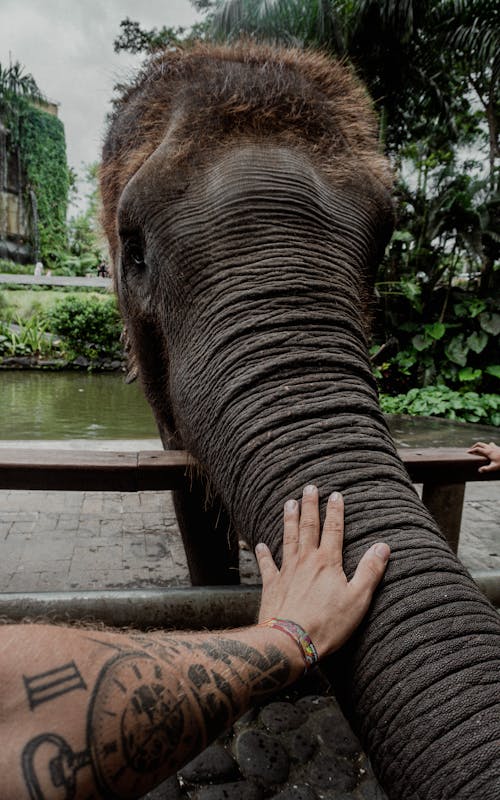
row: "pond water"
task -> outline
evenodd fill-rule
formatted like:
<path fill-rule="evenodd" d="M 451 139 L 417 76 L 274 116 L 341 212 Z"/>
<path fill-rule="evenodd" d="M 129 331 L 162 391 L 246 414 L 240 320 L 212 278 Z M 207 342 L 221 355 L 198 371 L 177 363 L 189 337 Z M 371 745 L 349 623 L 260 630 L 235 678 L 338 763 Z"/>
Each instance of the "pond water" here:
<path fill-rule="evenodd" d="M 0 440 L 8 441 L 17 440 L 91 440 L 97 444 L 99 440 L 133 439 L 157 439 L 158 435 L 152 414 L 137 382 L 126 386 L 122 374 L 91 374 L 76 372 L 2 371 L 0 375 Z M 417 418 L 389 416 L 388 422 L 398 447 L 442 447 L 446 446 L 465 447 L 477 440 L 499 440 L 500 429 L 487 426 L 452 422 L 435 418 Z"/>

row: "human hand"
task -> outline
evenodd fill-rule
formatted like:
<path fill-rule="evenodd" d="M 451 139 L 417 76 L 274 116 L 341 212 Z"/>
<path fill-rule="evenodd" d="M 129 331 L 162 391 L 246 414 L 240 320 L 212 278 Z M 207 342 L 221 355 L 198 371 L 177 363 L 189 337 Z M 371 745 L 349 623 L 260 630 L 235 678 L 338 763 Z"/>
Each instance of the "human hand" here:
<path fill-rule="evenodd" d="M 374 592 L 383 575 L 390 553 L 389 545 L 382 543 L 374 544 L 362 557 L 352 579 L 348 582 L 343 570 L 342 553 L 344 526 L 344 504 L 341 494 L 333 493 L 328 501 L 325 521 L 320 541 L 319 501 L 317 487 L 309 486 L 304 489 L 300 513 L 298 501 L 290 500 L 285 504 L 284 517 L 283 556 L 281 570 L 278 570 L 268 547 L 261 543 L 255 548 L 263 585 L 259 622 L 274 617 L 291 620 L 300 625 L 311 638 L 321 658 L 341 647 L 359 624 L 367 611 Z"/>
<path fill-rule="evenodd" d="M 490 463 L 479 468 L 480 473 L 495 471 L 500 469 L 500 447 L 493 442 L 487 444 L 483 442 L 477 442 L 467 451 L 468 453 L 482 456 L 486 458 L 490 459 Z"/>

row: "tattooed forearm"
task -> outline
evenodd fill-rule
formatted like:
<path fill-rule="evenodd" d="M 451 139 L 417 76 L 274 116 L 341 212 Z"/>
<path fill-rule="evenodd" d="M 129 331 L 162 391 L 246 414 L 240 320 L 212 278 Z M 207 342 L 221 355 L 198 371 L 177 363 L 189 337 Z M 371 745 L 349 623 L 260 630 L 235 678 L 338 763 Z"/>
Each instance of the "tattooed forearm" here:
<path fill-rule="evenodd" d="M 92 800 L 140 797 L 199 752 L 261 696 L 283 687 L 301 672 L 300 654 L 295 661 L 295 648 L 268 629 L 252 628 L 225 634 L 162 634 L 134 635 L 103 632 L 89 637 L 88 631 L 38 626 L 15 626 L 25 634 L 16 633 L 16 656 L 6 663 L 4 654 L 12 653 L 6 630 L 0 646 L 0 665 L 4 682 L 0 681 L 0 735 L 7 764 L 18 764 L 18 770 L 8 770 L 8 786 L 1 800 L 28 798 L 32 800 Z"/>
<path fill-rule="evenodd" d="M 241 641 L 216 637 L 199 641 L 191 637 L 184 639 L 160 637 L 142 655 L 124 652 L 105 664 L 99 676 L 89 710 L 88 731 L 93 764 L 99 789 L 105 796 L 136 797 L 174 771 L 196 752 L 202 749 L 249 707 L 251 700 L 260 695 L 282 687 L 290 679 L 290 670 L 287 660 L 278 649 L 268 646 L 261 652 Z"/>

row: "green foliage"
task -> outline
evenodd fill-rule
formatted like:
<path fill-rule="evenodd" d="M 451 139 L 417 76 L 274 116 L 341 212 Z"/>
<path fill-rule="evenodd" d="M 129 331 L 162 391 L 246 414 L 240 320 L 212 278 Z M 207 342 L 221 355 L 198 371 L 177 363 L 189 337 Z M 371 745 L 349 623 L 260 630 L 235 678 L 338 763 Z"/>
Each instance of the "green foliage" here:
<path fill-rule="evenodd" d="M 418 416 L 434 416 L 474 423 L 482 423 L 500 426 L 500 396 L 496 394 L 479 394 L 473 391 L 455 391 L 445 386 L 430 386 L 421 388 L 413 388 L 409 392 L 392 397 L 387 395 L 380 395 L 381 408 L 385 413 L 396 414 L 406 414 Z"/>
<path fill-rule="evenodd" d="M 48 319 L 51 330 L 63 338 L 67 354 L 71 359 L 78 355 L 82 355 L 92 361 L 102 358 L 119 356 L 121 352 L 120 338 L 122 327 L 114 297 L 109 296 L 102 298 L 87 298 L 83 295 L 70 297 L 56 304 L 48 313 Z"/>
<path fill-rule="evenodd" d="M 419 293 L 409 299 L 408 293 L 394 285 L 391 295 L 392 307 L 390 313 L 393 323 L 392 333 L 397 335 L 399 346 L 398 352 L 375 366 L 375 373 L 382 392 L 402 391 L 414 387 L 443 383 L 457 390 L 466 385 L 479 391 L 498 391 L 498 335 L 500 331 L 500 306 L 491 299 L 482 299 L 458 289 L 436 291 L 423 309 Z M 377 352 L 379 345 L 374 345 L 371 353 Z M 429 319 L 443 319 L 436 322 L 425 321 Z"/>
<path fill-rule="evenodd" d="M 29 274 L 33 275 L 34 271 L 34 264 L 21 264 L 8 260 L 0 259 L 0 273 L 5 274 Z"/>
<path fill-rule="evenodd" d="M 47 323 L 39 313 L 28 319 L 17 318 L 12 325 L 0 321 L 0 354 L 5 357 L 14 356 L 32 356 L 36 357 L 46 355 L 53 352 L 56 345 L 49 333 Z"/>
<path fill-rule="evenodd" d="M 56 265 L 67 246 L 66 220 L 67 202 L 69 186 L 69 175 L 67 166 L 64 130 L 62 123 L 58 118 L 40 109 L 32 107 L 24 112 L 21 122 L 21 133 L 20 148 L 22 161 L 26 174 L 28 188 L 34 191 L 37 202 L 41 259 L 45 264 Z"/>
<path fill-rule="evenodd" d="M 68 253 L 62 260 L 61 273 L 69 275 L 83 276 L 89 273 L 95 274 L 98 266 L 104 259 L 105 252 L 104 237 L 100 223 L 100 202 L 98 188 L 98 170 L 99 166 L 97 162 L 85 166 L 85 179 L 89 189 L 86 198 L 86 208 L 70 219 L 68 225 L 68 234 L 69 242 Z"/>

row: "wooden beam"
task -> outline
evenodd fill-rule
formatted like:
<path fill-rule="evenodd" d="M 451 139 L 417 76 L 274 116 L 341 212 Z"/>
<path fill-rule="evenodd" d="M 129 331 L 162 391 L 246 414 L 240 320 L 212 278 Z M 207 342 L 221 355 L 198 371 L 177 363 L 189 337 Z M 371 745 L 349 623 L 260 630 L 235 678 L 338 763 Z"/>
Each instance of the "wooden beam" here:
<path fill-rule="evenodd" d="M 87 490 L 132 492 L 136 491 L 177 489 L 187 480 L 196 463 L 188 453 L 180 451 L 113 452 L 1 448 L 0 453 L 0 489 L 47 490 Z M 469 481 L 500 480 L 500 472 L 478 473 L 478 467 L 488 462 L 484 458 L 467 454 L 462 448 L 416 449 L 407 448 L 398 451 L 413 482 L 439 484 L 461 483 Z"/>

